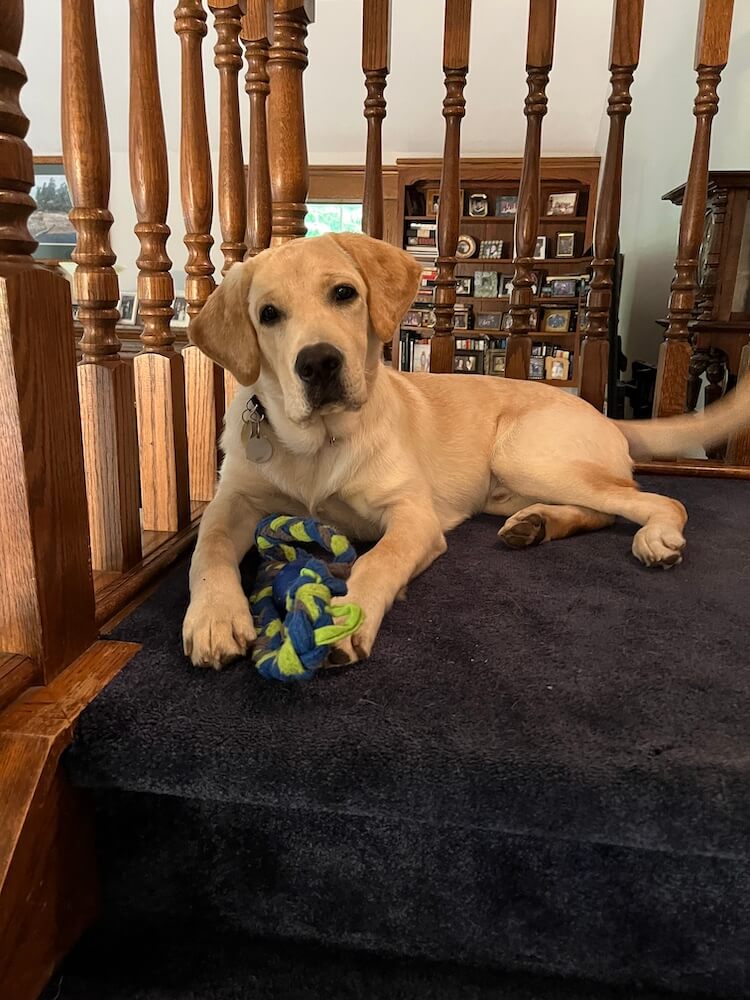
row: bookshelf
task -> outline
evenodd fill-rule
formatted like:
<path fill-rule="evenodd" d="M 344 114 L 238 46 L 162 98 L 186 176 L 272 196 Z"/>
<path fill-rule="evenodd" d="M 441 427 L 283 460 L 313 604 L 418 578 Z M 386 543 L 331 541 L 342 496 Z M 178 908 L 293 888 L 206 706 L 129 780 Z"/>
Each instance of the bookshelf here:
<path fill-rule="evenodd" d="M 599 163 L 598 157 L 574 158 L 542 158 L 541 169 L 541 213 L 538 224 L 539 253 L 536 271 L 539 279 L 533 305 L 536 310 L 537 329 L 531 333 L 535 358 L 543 351 L 556 352 L 568 364 L 555 366 L 556 375 L 567 369 L 568 378 L 540 378 L 540 364 L 532 359 L 533 378 L 573 390 L 578 385 L 581 334 L 578 326 L 588 287 Z M 502 350 L 507 333 L 501 328 L 510 306 L 505 287 L 513 272 L 514 201 L 518 194 L 522 164 L 521 158 L 462 159 L 463 212 L 460 231 L 467 239 L 462 250 L 469 255 L 456 260 L 455 274 L 457 281 L 455 352 L 460 357 L 459 341 L 481 341 L 485 359 L 482 370 L 490 375 L 488 360 Z M 402 221 L 402 246 L 414 254 L 424 267 L 422 289 L 400 332 L 397 356 L 400 368 L 413 363 L 412 342 L 421 344 L 420 363 L 431 337 L 430 306 L 433 297 L 430 277 L 436 254 L 437 218 L 433 211 L 440 179 L 440 159 L 397 160 L 399 180 L 399 209 Z M 416 312 L 423 313 L 423 321 L 416 327 Z M 478 371 L 478 363 L 467 371 Z"/>

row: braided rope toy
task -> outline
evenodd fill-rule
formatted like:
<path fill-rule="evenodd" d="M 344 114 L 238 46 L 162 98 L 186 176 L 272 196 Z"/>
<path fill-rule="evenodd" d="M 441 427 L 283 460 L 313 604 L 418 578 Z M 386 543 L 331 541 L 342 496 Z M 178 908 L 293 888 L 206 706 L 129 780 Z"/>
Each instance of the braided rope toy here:
<path fill-rule="evenodd" d="M 333 528 L 315 520 L 290 516 L 269 516 L 257 525 L 255 541 L 261 560 L 254 591 L 249 598 L 257 633 L 252 655 L 253 663 L 264 678 L 284 681 L 309 680 L 323 663 L 334 643 L 353 634 L 365 620 L 361 608 L 353 604 L 331 607 L 332 596 L 345 596 L 347 589 L 345 581 L 332 573 L 331 566 L 294 544 L 316 545 L 333 556 L 332 564 L 348 569 L 356 560 L 356 553 L 347 539 Z"/>

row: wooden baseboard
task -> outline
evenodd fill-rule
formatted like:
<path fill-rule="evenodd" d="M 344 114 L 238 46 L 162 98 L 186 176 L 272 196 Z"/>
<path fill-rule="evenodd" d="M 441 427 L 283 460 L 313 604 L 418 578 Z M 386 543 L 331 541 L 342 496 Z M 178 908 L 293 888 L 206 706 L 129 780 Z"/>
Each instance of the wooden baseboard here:
<path fill-rule="evenodd" d="M 0 933 L 0 996 L 15 1000 L 35 1000 L 58 965 L 96 915 L 98 893 L 92 822 L 87 798 L 69 785 L 60 766 L 60 754 L 71 741 L 78 715 L 139 649 L 135 643 L 96 642 L 48 686 L 29 689 L 0 715 Z"/>

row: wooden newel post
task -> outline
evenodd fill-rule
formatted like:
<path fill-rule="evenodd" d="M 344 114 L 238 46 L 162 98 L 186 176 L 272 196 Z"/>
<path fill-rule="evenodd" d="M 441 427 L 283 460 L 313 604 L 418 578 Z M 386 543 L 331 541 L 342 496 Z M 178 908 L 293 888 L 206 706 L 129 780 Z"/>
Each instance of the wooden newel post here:
<path fill-rule="evenodd" d="M 139 460 L 134 402 L 135 392 L 133 370 L 119 355 L 120 343 L 117 334 L 119 288 L 109 234 L 113 219 L 109 209 L 110 175 L 109 139 L 99 60 L 93 0 L 64 0 L 62 7 L 62 142 L 65 167 L 74 208 L 69 215 L 77 233 L 75 281 L 83 334 L 79 343 L 82 359 L 78 372 L 93 565 L 96 570 L 123 571 L 141 558 L 141 529 L 139 513 Z"/>
<path fill-rule="evenodd" d="M 443 62 L 445 93 L 442 111 L 445 122 L 445 132 L 438 219 L 438 248 L 435 305 L 436 322 L 432 340 L 430 362 L 431 372 L 450 373 L 453 369 L 454 344 L 453 337 L 454 311 L 456 297 L 455 277 L 455 259 L 462 209 L 460 202 L 460 130 L 465 111 L 464 91 L 469 63 L 471 0 L 446 0 L 445 10 Z"/>
<path fill-rule="evenodd" d="M 616 0 L 613 11 L 612 38 L 610 54 L 611 90 L 607 108 L 610 124 L 604 164 L 597 203 L 592 280 L 587 300 L 587 324 L 582 345 L 580 387 L 581 396 L 598 409 L 603 411 L 608 369 L 608 336 L 616 250 L 619 233 L 625 125 L 631 108 L 630 90 L 638 63 L 643 17 L 644 0 Z"/>
<path fill-rule="evenodd" d="M 364 0 L 363 13 L 362 66 L 365 77 L 367 96 L 364 103 L 364 113 L 367 120 L 367 138 L 362 219 L 363 231 L 374 238 L 382 239 L 384 226 L 383 209 L 382 144 L 382 122 L 386 115 L 386 102 L 384 96 L 390 61 L 391 11 L 390 0 Z"/>
<path fill-rule="evenodd" d="M 538 234 L 541 195 L 540 182 L 542 121 L 547 112 L 547 99 L 546 90 L 553 61 L 556 8 L 556 0 L 530 0 L 526 64 L 528 93 L 525 100 L 524 113 L 527 119 L 527 129 L 514 232 L 514 268 L 513 287 L 510 300 L 511 325 L 506 358 L 506 377 L 527 379 L 531 354 L 530 317 L 534 296 L 533 287 L 534 251 Z"/>
<path fill-rule="evenodd" d="M 212 245 L 213 189 L 205 100 L 201 42 L 207 33 L 207 16 L 201 0 L 181 0 L 175 11 L 175 30 L 181 42 L 181 109 L 180 176 L 181 197 L 186 233 L 184 240 L 187 250 L 185 293 L 189 317 L 196 316 L 215 286 L 213 277 L 214 269 L 210 255 Z M 190 496 L 192 501 L 208 501 L 214 497 L 218 471 L 218 441 L 224 406 L 222 371 L 197 348 L 189 345 L 182 353 L 185 368 Z"/>
<path fill-rule="evenodd" d="M 45 269 L 34 267 L 31 255 L 36 247 L 26 223 L 35 206 L 29 193 L 33 183 L 33 156 L 24 139 L 28 126 L 18 98 L 27 76 L 17 57 L 23 26 L 23 0 L 5 0 L 0 9 L 0 92 L 3 96 L 0 118 L 0 572 L 0 649 L 31 658 L 36 663 L 36 682 L 48 682 L 88 647 L 96 636 L 83 456 L 77 387 L 71 305 L 68 282 Z"/>
<path fill-rule="evenodd" d="M 302 75 L 308 64 L 306 42 L 308 24 L 314 20 L 315 0 L 274 0 L 274 37 L 268 61 L 268 72 L 270 80 L 270 96 L 268 106 L 268 120 L 269 160 L 273 206 L 272 243 L 277 244 L 305 235 L 306 202 L 309 183 Z"/>
<path fill-rule="evenodd" d="M 696 295 L 698 254 L 703 234 L 708 185 L 709 160 L 712 122 L 718 111 L 718 87 L 728 56 L 734 0 L 701 0 L 695 59 L 698 89 L 694 105 L 696 124 L 690 167 L 681 210 L 678 249 L 669 302 L 668 325 L 663 342 L 660 347 L 654 405 L 654 416 L 667 416 L 682 413 L 685 409 L 691 351 L 689 323 L 693 317 Z"/>
<path fill-rule="evenodd" d="M 174 290 L 167 244 L 170 231 L 166 223 L 169 197 L 168 162 L 160 91 L 154 21 L 154 0 L 130 0 L 130 79 L 129 146 L 131 186 L 138 222 L 134 230 L 140 242 L 138 285 L 139 313 L 143 323 L 142 351 L 134 360 L 140 456 L 143 529 L 173 532 L 186 525 L 190 519 L 184 367 L 181 355 L 174 348 L 174 335 L 170 327 Z"/>

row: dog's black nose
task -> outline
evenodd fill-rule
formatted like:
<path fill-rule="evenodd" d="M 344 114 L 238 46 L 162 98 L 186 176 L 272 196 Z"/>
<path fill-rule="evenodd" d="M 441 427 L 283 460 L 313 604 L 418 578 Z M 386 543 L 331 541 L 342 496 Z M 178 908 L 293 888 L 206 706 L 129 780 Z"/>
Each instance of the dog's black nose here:
<path fill-rule="evenodd" d="M 342 353 L 331 344 L 321 343 L 301 349 L 294 364 L 296 372 L 303 382 L 312 387 L 323 388 L 338 378 L 342 367 L 343 359 Z"/>

